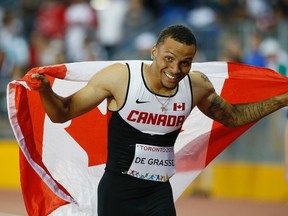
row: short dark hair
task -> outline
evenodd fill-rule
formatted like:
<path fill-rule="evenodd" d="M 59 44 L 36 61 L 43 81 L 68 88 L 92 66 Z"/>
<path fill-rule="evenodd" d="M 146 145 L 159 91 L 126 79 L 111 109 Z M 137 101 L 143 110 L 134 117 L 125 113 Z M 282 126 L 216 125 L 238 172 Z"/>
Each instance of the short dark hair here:
<path fill-rule="evenodd" d="M 187 27 L 183 25 L 179 24 L 173 24 L 175 25 L 171 25 L 163 29 L 160 33 L 158 37 L 157 42 L 156 44 L 158 45 L 164 42 L 167 38 L 171 38 L 181 43 L 188 45 L 195 45 L 197 49 L 197 44 L 196 39 L 194 35 L 191 30 Z"/>

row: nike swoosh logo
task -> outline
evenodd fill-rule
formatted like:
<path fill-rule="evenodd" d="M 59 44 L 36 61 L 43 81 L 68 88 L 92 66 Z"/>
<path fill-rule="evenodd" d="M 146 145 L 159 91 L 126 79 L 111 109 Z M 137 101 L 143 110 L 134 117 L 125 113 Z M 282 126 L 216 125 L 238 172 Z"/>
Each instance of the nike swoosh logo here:
<path fill-rule="evenodd" d="M 139 99 L 137 99 L 136 102 L 137 104 L 148 103 L 151 101 L 139 101 Z"/>

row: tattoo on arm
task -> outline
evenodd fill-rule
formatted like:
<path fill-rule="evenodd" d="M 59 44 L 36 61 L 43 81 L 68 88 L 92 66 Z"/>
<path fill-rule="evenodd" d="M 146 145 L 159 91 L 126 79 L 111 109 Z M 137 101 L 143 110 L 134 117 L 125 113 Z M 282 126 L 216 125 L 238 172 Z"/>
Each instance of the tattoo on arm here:
<path fill-rule="evenodd" d="M 202 78 L 204 82 L 208 82 L 211 83 L 211 82 L 207 76 L 205 74 L 201 73 L 201 78 Z"/>
<path fill-rule="evenodd" d="M 264 104 L 260 103 L 256 104 L 252 103 L 254 104 L 247 104 L 244 108 L 243 106 L 245 105 L 242 105 L 242 110 L 243 116 L 242 121 L 245 122 L 249 122 L 258 119 L 265 114 Z M 241 107 L 239 104 L 240 108 L 241 108 Z"/>
<path fill-rule="evenodd" d="M 287 96 L 277 97 L 272 97 L 262 101 L 245 103 L 239 104 L 231 104 L 221 97 L 215 93 L 215 90 L 211 82 L 208 77 L 204 74 L 200 72 L 194 71 L 198 73 L 202 84 L 200 92 L 204 89 L 206 90 L 205 96 L 203 101 L 199 104 L 202 109 L 206 115 L 228 127 L 235 127 L 245 125 L 254 122 L 283 107 L 287 105 Z"/>
<path fill-rule="evenodd" d="M 208 109 L 208 115 L 212 118 L 229 127 L 234 127 L 243 125 L 251 123 L 281 108 L 281 105 L 275 100 L 271 98 L 263 101 L 244 104 L 232 104 L 226 103 L 219 95 L 214 95 L 212 99 L 211 103 Z"/>
<path fill-rule="evenodd" d="M 252 122 L 261 118 L 277 110 L 282 107 L 281 104 L 272 98 L 266 100 L 258 102 L 245 104 L 233 105 L 236 107 L 240 110 L 243 115 L 242 121 L 241 124 L 246 124 Z"/>
<path fill-rule="evenodd" d="M 226 125 L 225 122 L 228 122 L 232 120 L 232 119 L 236 120 L 235 118 L 236 116 L 233 117 L 231 114 L 231 112 L 229 112 L 227 107 L 225 107 L 226 102 L 220 97 L 219 96 L 215 94 L 212 99 L 211 104 L 208 109 L 208 115 L 213 119 L 222 123 Z"/>

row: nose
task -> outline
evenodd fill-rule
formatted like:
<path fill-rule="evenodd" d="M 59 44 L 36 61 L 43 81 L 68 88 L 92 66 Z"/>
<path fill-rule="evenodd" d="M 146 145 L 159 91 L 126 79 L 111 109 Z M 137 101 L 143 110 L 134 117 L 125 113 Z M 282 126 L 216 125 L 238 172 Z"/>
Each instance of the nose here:
<path fill-rule="evenodd" d="M 180 68 L 178 63 L 176 62 L 174 62 L 170 64 L 170 69 L 171 73 L 176 74 L 180 72 Z"/>

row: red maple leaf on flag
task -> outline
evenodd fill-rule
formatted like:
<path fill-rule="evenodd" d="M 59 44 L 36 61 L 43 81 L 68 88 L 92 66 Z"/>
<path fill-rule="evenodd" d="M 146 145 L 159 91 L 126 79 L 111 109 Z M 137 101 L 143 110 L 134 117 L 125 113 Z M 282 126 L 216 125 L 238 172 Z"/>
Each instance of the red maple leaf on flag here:
<path fill-rule="evenodd" d="M 98 108 L 91 111 L 72 120 L 70 126 L 65 129 L 74 139 L 86 152 L 88 156 L 88 166 L 92 166 L 106 163 L 107 156 L 107 152 L 108 122 L 109 118 L 106 114 L 102 114 Z"/>

